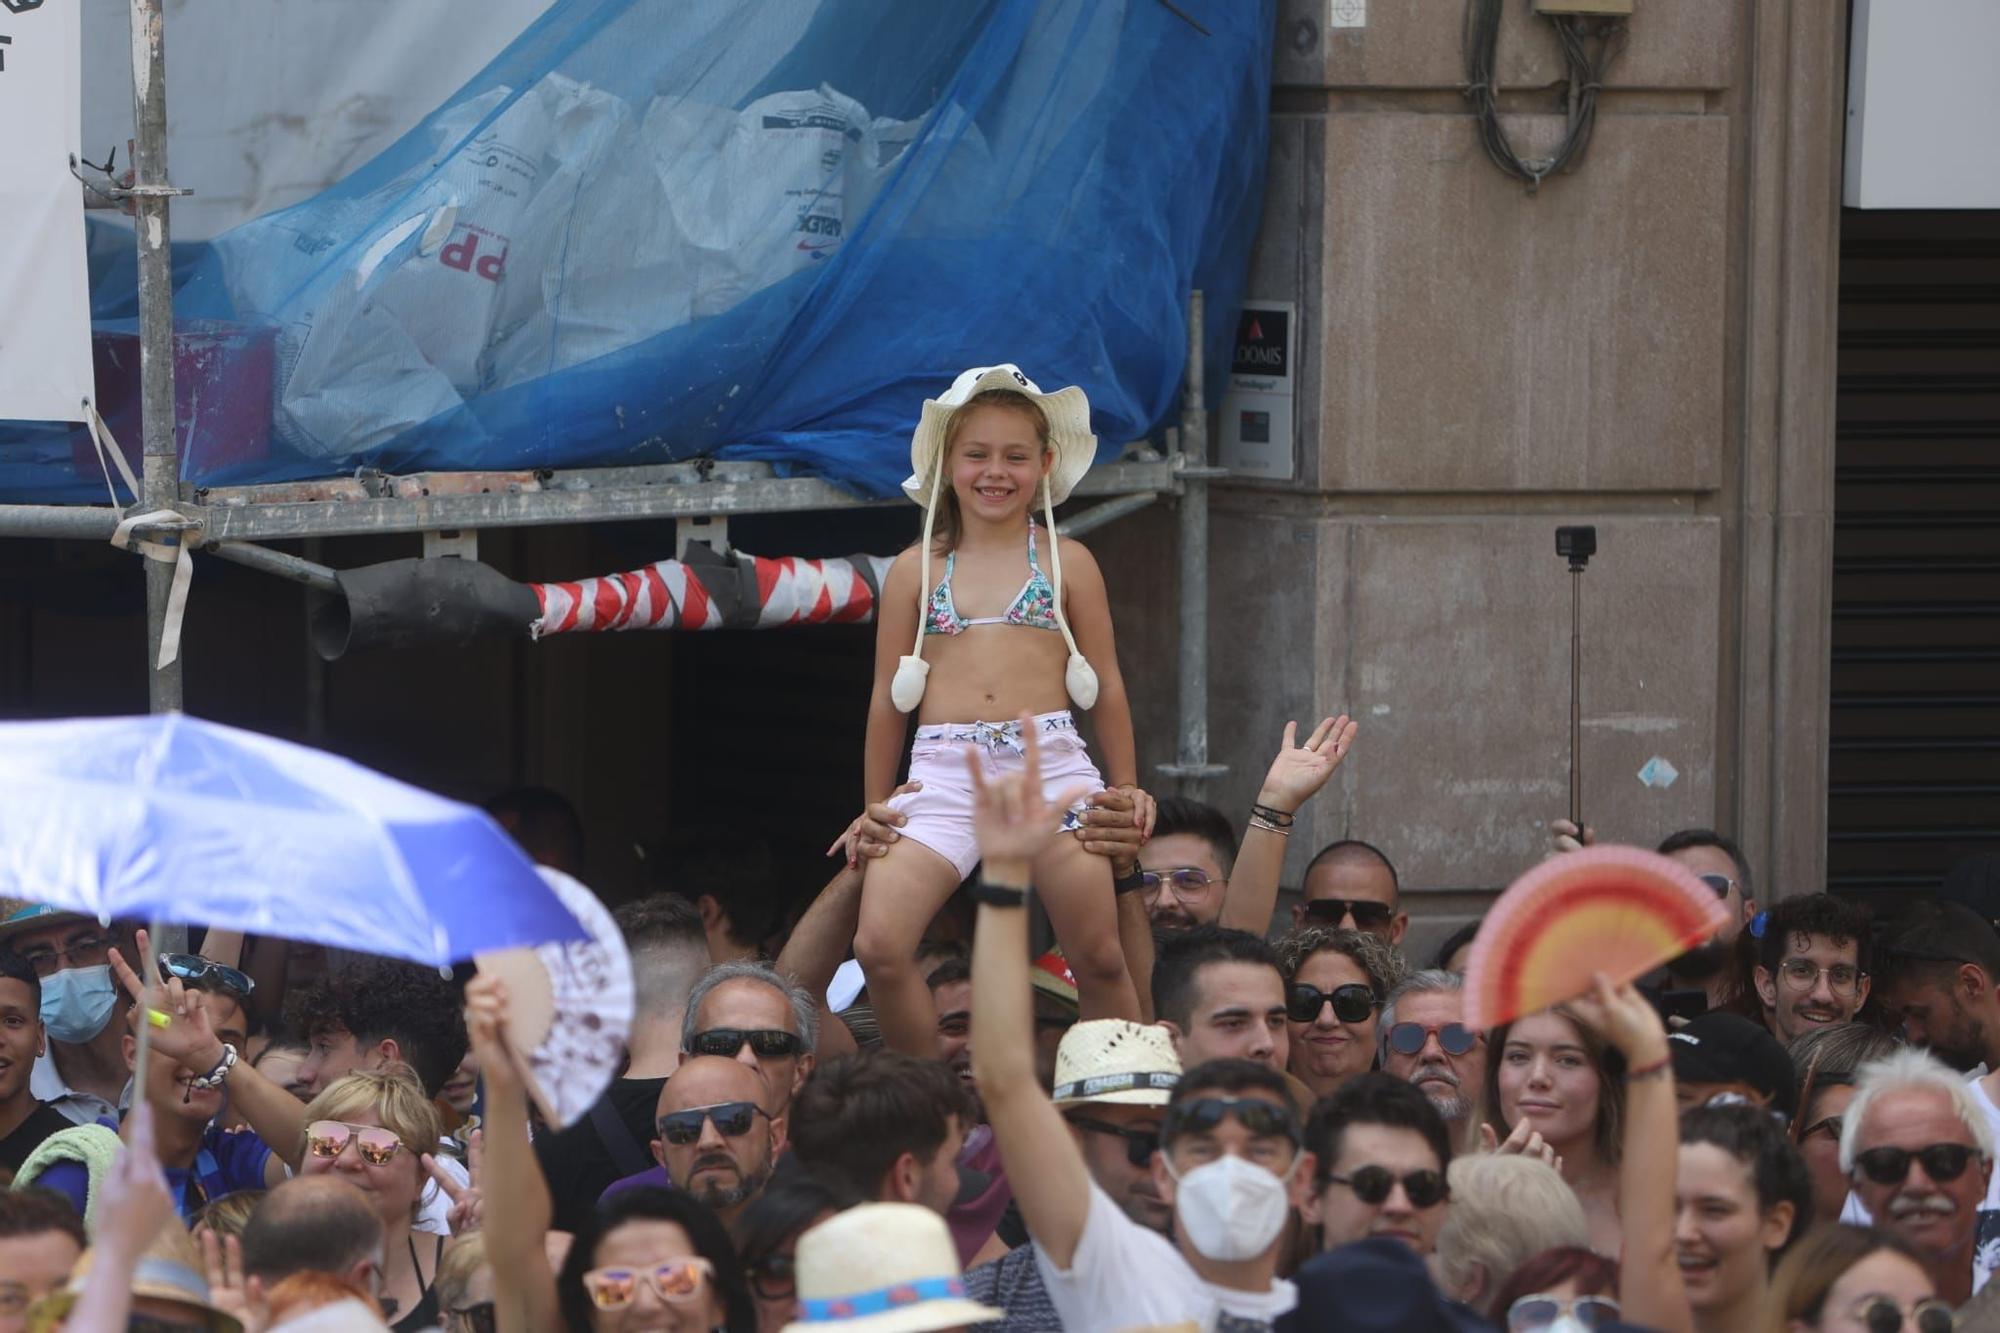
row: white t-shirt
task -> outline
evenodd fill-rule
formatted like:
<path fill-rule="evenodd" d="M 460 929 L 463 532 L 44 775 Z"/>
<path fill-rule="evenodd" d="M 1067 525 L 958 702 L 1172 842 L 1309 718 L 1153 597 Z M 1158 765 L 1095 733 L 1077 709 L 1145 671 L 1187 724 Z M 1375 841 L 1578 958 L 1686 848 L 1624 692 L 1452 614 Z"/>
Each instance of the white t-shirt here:
<path fill-rule="evenodd" d="M 435 1180 L 427 1178 L 420 1198 L 418 1216 L 412 1227 L 413 1231 L 446 1236 L 452 1235 L 447 1219 L 453 1202 Z M 440 1153 L 434 1156 L 440 1168 L 452 1177 L 460 1187 L 469 1184 L 469 1172 L 456 1158 Z"/>
<path fill-rule="evenodd" d="M 1274 1278 L 1268 1291 L 1257 1293 L 1216 1286 L 1202 1279 L 1168 1239 L 1130 1220 L 1094 1182 L 1090 1184 L 1087 1218 L 1068 1271 L 1059 1270 L 1039 1246 L 1035 1257 L 1045 1288 L 1067 1329 L 1102 1330 L 1193 1321 L 1203 1330 L 1221 1328 L 1240 1333 L 1269 1328 L 1274 1320 L 1297 1305 L 1296 1287 L 1289 1281 Z"/>
<path fill-rule="evenodd" d="M 1996 1169 L 1990 1181 L 1987 1194 L 1976 1214 L 1973 1289 L 1975 1293 L 1984 1287 L 2000 1263 L 2000 1169 Z M 1972 1099 L 1985 1115 L 1996 1142 L 2000 1142 L 2000 1105 L 1996 1105 L 1983 1086 L 1981 1074 L 1975 1073 L 1969 1080 Z M 1872 1225 L 1872 1219 L 1856 1193 L 1850 1192 L 1840 1218 L 1842 1222 L 1866 1227 Z"/>

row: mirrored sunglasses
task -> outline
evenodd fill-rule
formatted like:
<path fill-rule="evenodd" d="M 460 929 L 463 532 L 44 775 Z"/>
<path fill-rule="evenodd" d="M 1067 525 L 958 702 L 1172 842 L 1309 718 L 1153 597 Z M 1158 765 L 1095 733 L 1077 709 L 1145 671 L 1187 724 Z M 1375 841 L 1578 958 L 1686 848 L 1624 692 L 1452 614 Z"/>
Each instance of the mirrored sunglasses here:
<path fill-rule="evenodd" d="M 240 998 L 247 998 L 255 989 L 255 980 L 236 968 L 225 966 L 195 954 L 170 953 L 159 955 L 159 966 L 163 979 L 180 979 L 184 985 L 198 989 L 219 991 Z"/>
<path fill-rule="evenodd" d="M 1430 1036 L 1435 1034 L 1440 1047 L 1446 1055 L 1455 1057 L 1465 1055 L 1478 1043 L 1478 1035 L 1457 1022 L 1434 1027 L 1411 1022 L 1398 1022 L 1389 1029 L 1388 1044 L 1392 1051 L 1405 1056 L 1414 1056 L 1421 1052 Z"/>
<path fill-rule="evenodd" d="M 1342 984 L 1326 992 L 1305 983 L 1295 982 L 1288 988 L 1286 1008 L 1288 1019 L 1298 1023 L 1311 1023 L 1317 1020 L 1323 1007 L 1331 1002 L 1336 1019 L 1344 1023 L 1355 1024 L 1367 1021 L 1379 1007 L 1373 991 L 1369 986 L 1357 983 Z"/>
<path fill-rule="evenodd" d="M 668 1113 L 657 1120 L 657 1127 L 663 1140 L 678 1147 L 694 1143 L 700 1138 L 704 1122 L 712 1121 L 720 1135 L 726 1138 L 736 1138 L 748 1133 L 755 1123 L 756 1116 L 768 1114 L 762 1108 L 748 1101 L 733 1101 Z"/>
<path fill-rule="evenodd" d="M 771 1059 L 797 1056 L 804 1051 L 804 1043 L 800 1037 L 788 1031 L 769 1029 L 714 1028 L 696 1034 L 689 1045 L 692 1054 L 733 1058 L 747 1045 L 758 1058 Z"/>
<path fill-rule="evenodd" d="M 1911 1160 L 1919 1161 L 1932 1182 L 1947 1183 L 1961 1177 L 1979 1150 L 1969 1144 L 1932 1144 L 1914 1151 L 1892 1146 L 1873 1148 L 1855 1155 L 1854 1168 L 1878 1185 L 1899 1185 L 1906 1180 Z"/>
<path fill-rule="evenodd" d="M 1226 1118 L 1233 1118 L 1255 1137 L 1285 1137 L 1296 1145 L 1303 1137 L 1297 1119 L 1289 1109 L 1276 1103 L 1256 1098 L 1204 1098 L 1192 1099 L 1170 1106 L 1166 1112 L 1160 1137 L 1163 1144 L 1183 1134 L 1212 1132 Z"/>
<path fill-rule="evenodd" d="M 337 1159 L 353 1141 L 362 1159 L 370 1165 L 384 1166 L 405 1146 L 396 1132 L 384 1128 L 352 1125 L 331 1121 L 315 1121 L 307 1127 L 307 1149 L 312 1156 L 323 1159 Z"/>
<path fill-rule="evenodd" d="M 649 1284 L 662 1300 L 674 1304 L 689 1303 L 701 1297 L 713 1267 L 706 1258 L 694 1257 L 645 1269 L 623 1268 L 601 1268 L 584 1274 L 584 1285 L 596 1309 L 606 1311 L 624 1309 L 637 1299 L 642 1284 Z"/>
<path fill-rule="evenodd" d="M 1180 896 L 1202 892 L 1214 884 L 1221 882 L 1213 879 L 1202 869 L 1194 867 L 1181 867 L 1162 872 L 1144 871 L 1139 872 L 1142 891 L 1148 894 L 1158 893 L 1163 884 L 1170 886 Z"/>
<path fill-rule="evenodd" d="M 1304 906 L 1307 916 L 1316 921 L 1336 926 L 1346 917 L 1351 915 L 1358 929 L 1377 929 L 1387 926 L 1394 916 L 1393 909 L 1387 905 L 1371 901 L 1323 898 L 1306 902 Z"/>
<path fill-rule="evenodd" d="M 1426 1169 L 1407 1173 L 1399 1177 L 1384 1166 L 1370 1165 L 1358 1168 L 1348 1175 L 1328 1174 L 1324 1182 L 1349 1188 L 1361 1203 L 1372 1207 L 1384 1203 L 1390 1196 L 1395 1185 L 1400 1181 L 1411 1206 L 1417 1209 L 1428 1209 L 1445 1200 L 1450 1192 L 1443 1172 Z"/>
<path fill-rule="evenodd" d="M 1509 1309 L 1507 1323 L 1508 1333 L 1535 1333 L 1548 1328 L 1566 1313 L 1587 1330 L 1608 1327 L 1620 1321 L 1621 1307 L 1615 1299 L 1605 1296 L 1584 1296 L 1568 1298 L 1537 1294 L 1520 1298 Z"/>

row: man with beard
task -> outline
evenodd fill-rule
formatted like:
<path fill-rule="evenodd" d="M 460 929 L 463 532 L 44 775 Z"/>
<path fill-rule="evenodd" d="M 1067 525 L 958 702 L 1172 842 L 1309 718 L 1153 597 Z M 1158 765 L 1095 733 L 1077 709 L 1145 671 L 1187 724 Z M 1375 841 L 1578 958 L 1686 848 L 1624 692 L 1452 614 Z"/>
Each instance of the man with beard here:
<path fill-rule="evenodd" d="M 661 1090 L 653 1151 L 675 1188 L 685 1191 L 712 1209 L 726 1226 L 732 1226 L 743 1208 L 762 1191 L 787 1140 L 784 1116 L 772 1117 L 762 1104 L 768 1093 L 763 1079 L 747 1064 L 723 1056 L 696 1056 L 681 1064 Z"/>
<path fill-rule="evenodd" d="M 1732 964 L 1740 935 L 1757 913 L 1749 865 L 1734 840 L 1707 828 L 1692 828 L 1670 834 L 1657 846 L 1657 852 L 1680 863 L 1718 896 L 1729 918 L 1714 938 L 1667 964 L 1667 990 L 1703 990 L 1709 1009 L 1722 1008 L 1737 999 L 1743 979 Z"/>
<path fill-rule="evenodd" d="M 1822 893 L 1784 899 L 1768 912 L 1763 932 L 1757 941 L 1757 965 L 1752 976 L 1766 1026 L 1783 1043 L 1814 1028 L 1853 1020 L 1869 996 L 1868 956 L 1869 916 L 1865 907 Z"/>
<path fill-rule="evenodd" d="M 1227 818 L 1217 808 L 1183 796 L 1160 799 L 1152 838 L 1138 852 L 1139 867 L 1144 877 L 1142 891 L 1152 925 L 1159 931 L 1180 931 L 1219 920 L 1238 848 L 1238 840 Z"/>
<path fill-rule="evenodd" d="M 1853 1184 L 1854 1199 L 1845 1220 L 1866 1223 L 1869 1219 L 1913 1248 L 1946 1305 L 1961 1307 L 1989 1278 L 2000 1243 L 2000 1220 L 1982 1206 L 1993 1171 L 1994 1136 L 1964 1082 L 1945 1066 L 1920 1052 L 1905 1050 L 1863 1068 L 1854 1100 L 1847 1109 L 1839 1162 Z"/>
<path fill-rule="evenodd" d="M 1411 974 L 1389 991 L 1378 1025 L 1381 1069 L 1413 1084 L 1426 1095 L 1446 1125 L 1454 1150 L 1461 1154 L 1479 1150 L 1481 1120 L 1475 1098 L 1485 1081 L 1487 1054 L 1484 1034 L 1464 1026 L 1462 979 L 1457 973 L 1432 969 Z"/>
<path fill-rule="evenodd" d="M 939 964 L 927 977 L 934 1005 L 939 1058 L 976 1097 L 971 1071 L 971 971 L 968 959 L 954 956 Z M 1078 1017 L 1075 981 L 1060 953 L 1052 951 L 1037 959 L 1033 967 L 1036 1064 L 1038 1078 L 1045 1088 L 1052 1085 L 1059 1044 Z"/>
<path fill-rule="evenodd" d="M 1904 1039 L 1957 1068 L 1969 1070 L 1983 1063 L 1988 1070 L 2000 1071 L 2000 940 L 1992 925 L 1974 910 L 1952 902 L 1924 901 L 1912 905 L 1888 930 L 1877 947 L 1883 972 L 1877 993 L 1886 1013 L 1901 1023 Z M 1990 1074 L 1979 1084 L 2000 1095 L 2000 1078 Z M 2000 1124 L 2000 1110 L 1990 1115 Z"/>

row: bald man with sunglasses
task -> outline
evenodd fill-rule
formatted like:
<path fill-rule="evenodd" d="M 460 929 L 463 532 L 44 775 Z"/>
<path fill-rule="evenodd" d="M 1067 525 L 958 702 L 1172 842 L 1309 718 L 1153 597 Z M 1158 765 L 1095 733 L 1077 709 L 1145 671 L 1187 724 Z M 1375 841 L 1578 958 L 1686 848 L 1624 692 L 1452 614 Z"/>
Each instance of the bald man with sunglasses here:
<path fill-rule="evenodd" d="M 762 1191 L 786 1145 L 785 1118 L 772 1116 L 763 1103 L 769 1093 L 757 1071 L 741 1061 L 719 1056 L 693 1056 L 680 1065 L 661 1090 L 652 1152 L 674 1187 L 687 1192 L 711 1208 L 726 1226 L 733 1226 L 737 1217 Z"/>

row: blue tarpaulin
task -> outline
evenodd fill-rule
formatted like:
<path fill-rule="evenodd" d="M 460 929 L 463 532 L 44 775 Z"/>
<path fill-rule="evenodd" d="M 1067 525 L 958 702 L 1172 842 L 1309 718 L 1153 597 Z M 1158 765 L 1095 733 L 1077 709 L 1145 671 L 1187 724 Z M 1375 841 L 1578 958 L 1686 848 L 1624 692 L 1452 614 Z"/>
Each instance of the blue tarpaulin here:
<path fill-rule="evenodd" d="M 185 479 L 204 486 L 353 473 L 635 465 L 704 456 L 769 460 L 878 497 L 896 490 L 918 406 L 968 365 L 1014 360 L 1045 387 L 1084 385 L 1107 443 L 1141 437 L 1173 413 L 1185 360 L 1187 293 L 1206 290 L 1211 381 L 1223 371 L 1263 193 L 1274 0 L 765 0 L 561 0 L 453 98 L 376 159 L 318 196 L 175 253 Z M 130 236 L 98 226 L 91 247 L 100 400 L 133 454 L 138 423 L 117 415 L 121 395 L 136 400 Z M 103 482 L 69 427 L 0 425 L 0 498 L 103 502 Z"/>

